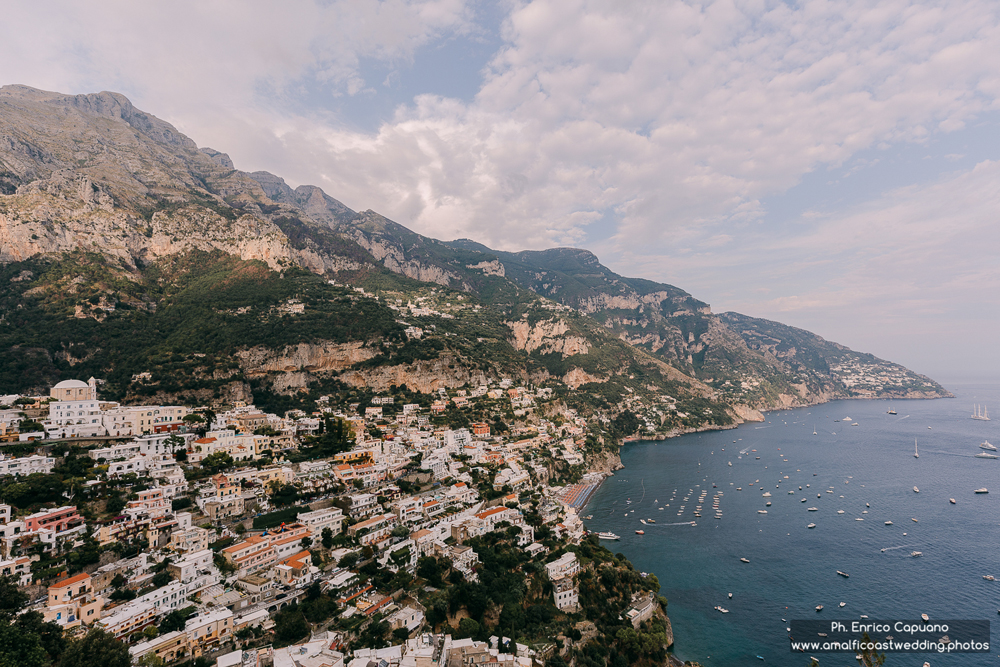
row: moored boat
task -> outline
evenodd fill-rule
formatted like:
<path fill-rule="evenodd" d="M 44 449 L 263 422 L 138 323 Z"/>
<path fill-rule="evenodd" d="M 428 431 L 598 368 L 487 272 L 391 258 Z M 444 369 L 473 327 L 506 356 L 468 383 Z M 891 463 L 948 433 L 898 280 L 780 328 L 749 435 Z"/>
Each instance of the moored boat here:
<path fill-rule="evenodd" d="M 619 540 L 620 536 L 617 535 L 612 532 L 600 532 L 596 534 L 598 538 L 604 540 Z"/>

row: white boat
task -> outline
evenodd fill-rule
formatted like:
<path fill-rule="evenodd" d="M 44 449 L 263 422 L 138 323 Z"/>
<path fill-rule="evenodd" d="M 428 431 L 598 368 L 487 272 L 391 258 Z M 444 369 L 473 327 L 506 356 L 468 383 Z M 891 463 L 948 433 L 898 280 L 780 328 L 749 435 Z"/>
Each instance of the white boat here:
<path fill-rule="evenodd" d="M 921 620 L 924 622 L 929 622 L 929 617 L 926 613 L 922 613 L 924 614 L 921 614 Z"/>
<path fill-rule="evenodd" d="M 987 494 L 989 493 L 987 488 L 983 487 L 974 491 L 974 493 L 979 494 Z"/>
<path fill-rule="evenodd" d="M 992 444 L 987 441 L 989 440 L 984 440 L 984 442 L 979 445 L 980 448 L 993 451 L 997 451 L 997 447 Z"/>
<path fill-rule="evenodd" d="M 846 602 L 840 602 L 838 606 L 842 608 L 846 606 Z"/>
<path fill-rule="evenodd" d="M 1000 458 L 1000 456 L 986 452 L 981 452 L 973 456 L 977 458 L 990 459 L 996 459 Z"/>
<path fill-rule="evenodd" d="M 620 540 L 620 536 L 617 535 L 612 532 L 600 532 L 596 534 L 598 538 L 604 540 Z"/>
<path fill-rule="evenodd" d="M 640 522 L 644 525 L 646 525 L 646 520 L 640 519 Z"/>
<path fill-rule="evenodd" d="M 715 609 L 720 612 L 723 613 L 729 613 L 729 610 L 725 609 L 724 608 L 720 606 L 716 606 Z"/>
<path fill-rule="evenodd" d="M 914 485 L 913 490 L 915 493 L 919 493 L 919 490 L 917 486 L 915 486 Z"/>
<path fill-rule="evenodd" d="M 954 498 L 950 498 L 949 500 L 951 504 L 956 504 L 956 500 Z"/>
<path fill-rule="evenodd" d="M 918 557 L 922 556 L 922 552 L 918 551 L 913 551 L 912 553 L 911 551 L 910 557 Z"/>
<path fill-rule="evenodd" d="M 818 508 L 814 507 L 809 507 L 811 508 L 807 508 L 807 511 L 818 511 Z"/>
<path fill-rule="evenodd" d="M 731 467 L 732 465 L 731 461 L 727 463 L 729 464 L 728 465 Z"/>
<path fill-rule="evenodd" d="M 815 523 L 811 523 L 807 525 L 807 528 L 811 529 L 816 527 L 816 525 Z"/>
<path fill-rule="evenodd" d="M 732 593 L 728 593 L 729 600 L 730 599 L 732 599 L 733 595 Z"/>
<path fill-rule="evenodd" d="M 818 612 L 822 611 L 823 607 L 823 605 L 817 605 L 815 609 Z"/>
<path fill-rule="evenodd" d="M 983 578 L 988 581 L 995 581 L 995 577 L 992 575 L 984 575 Z"/>
<path fill-rule="evenodd" d="M 839 510 L 838 509 L 837 514 L 843 514 L 846 512 L 843 510 Z"/>
<path fill-rule="evenodd" d="M 974 410 L 971 418 L 975 420 L 990 421 L 988 411 L 984 406 L 974 405 Z"/>
<path fill-rule="evenodd" d="M 768 491 L 769 492 L 764 492 L 762 495 L 762 497 L 771 497 L 772 494 Z"/>
<path fill-rule="evenodd" d="M 890 526 L 888 525 L 893 525 L 892 522 L 893 521 L 887 521 L 886 520 L 885 525 Z"/>
<path fill-rule="evenodd" d="M 740 560 L 741 562 L 746 563 L 750 563 L 750 562 L 747 558 L 743 557 L 741 557 Z"/>
<path fill-rule="evenodd" d="M 835 572 L 838 574 L 846 578 L 850 577 L 849 576 L 848 574 L 842 571 L 839 570 Z"/>
<path fill-rule="evenodd" d="M 765 510 L 758 510 L 757 514 L 767 514 L 767 511 Z"/>

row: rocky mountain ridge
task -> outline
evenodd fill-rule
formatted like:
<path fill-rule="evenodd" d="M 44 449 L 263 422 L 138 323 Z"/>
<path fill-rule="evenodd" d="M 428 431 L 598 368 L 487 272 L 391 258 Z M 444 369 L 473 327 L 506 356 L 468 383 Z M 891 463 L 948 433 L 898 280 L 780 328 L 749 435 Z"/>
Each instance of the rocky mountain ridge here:
<path fill-rule="evenodd" d="M 0 87 L 0 264 L 7 265 L 7 300 L 13 310 L 42 307 L 113 329 L 123 308 L 150 313 L 169 311 L 185 291 L 172 290 L 171 281 L 209 280 L 191 265 L 191 258 L 218 263 L 220 274 L 210 277 L 249 289 L 240 275 L 257 275 L 252 263 L 261 262 L 271 271 L 264 283 L 278 285 L 286 275 L 296 275 L 295 290 L 272 289 L 266 309 L 239 301 L 265 320 L 277 311 L 292 324 L 297 316 L 288 301 L 324 291 L 312 304 L 317 314 L 346 313 L 337 304 L 351 294 L 322 287 L 327 281 L 363 287 L 376 293 L 380 325 L 343 340 L 327 337 L 319 324 L 311 335 L 275 337 L 276 345 L 262 346 L 238 338 L 251 329 L 227 320 L 233 311 L 224 308 L 221 323 L 237 334 L 228 349 L 240 370 L 227 392 L 250 392 L 252 384 L 285 396 L 328 381 L 377 390 L 400 384 L 425 390 L 477 382 L 499 371 L 537 380 L 558 379 L 572 387 L 636 379 L 649 372 L 656 394 L 680 393 L 727 402 L 733 419 L 746 409 L 799 405 L 841 396 L 947 396 L 941 386 L 896 365 L 851 351 L 800 330 L 734 314 L 713 315 L 708 305 L 675 286 L 616 275 L 588 251 L 566 248 L 505 254 L 465 239 L 448 243 L 424 237 L 372 211 L 355 212 L 314 186 L 291 187 L 272 173 L 238 171 L 225 153 L 197 146 L 167 123 L 135 108 L 120 94 L 62 95 L 19 86 Z M 27 359 L 25 350 L 43 350 L 52 373 L 93 360 L 112 363 L 99 333 L 87 330 L 42 345 L 27 334 L 7 337 L 12 359 Z M 459 299 L 458 293 L 467 293 L 480 307 L 439 314 L 462 320 L 450 337 L 439 333 L 456 323 L 434 318 L 433 340 L 443 348 L 414 352 L 421 344 L 402 333 L 402 323 L 418 325 L 424 309 L 403 308 L 412 298 L 429 299 L 446 310 Z M 145 391 L 143 387 L 119 377 L 121 392 Z M 291 269 L 303 269 L 322 280 L 308 280 Z M 71 336 L 91 336 L 97 343 L 83 344 Z M 204 368 L 215 381 L 226 372 Z M 198 346 L 186 343 L 176 348 L 189 353 Z M 202 299 L 215 300 L 219 293 L 200 293 Z M 459 334 L 477 343 L 456 344 Z M 221 261 L 219 253 L 241 261 Z"/>

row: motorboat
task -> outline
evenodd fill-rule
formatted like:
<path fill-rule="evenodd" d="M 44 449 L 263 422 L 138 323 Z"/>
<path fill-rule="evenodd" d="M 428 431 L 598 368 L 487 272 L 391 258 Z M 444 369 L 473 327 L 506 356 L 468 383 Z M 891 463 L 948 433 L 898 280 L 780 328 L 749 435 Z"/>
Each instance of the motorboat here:
<path fill-rule="evenodd" d="M 741 557 L 740 560 L 741 562 L 746 563 L 750 563 L 749 559 L 745 558 L 746 557 Z"/>
<path fill-rule="evenodd" d="M 816 527 L 816 525 L 815 523 L 811 523 L 807 525 L 807 528 L 811 529 Z"/>
<path fill-rule="evenodd" d="M 954 498 L 950 498 L 949 501 L 952 504 L 956 504 L 956 500 Z"/>
<path fill-rule="evenodd" d="M 644 535 L 644 531 L 642 530 L 637 530 L 634 532 L 638 535 Z"/>
<path fill-rule="evenodd" d="M 840 602 L 838 606 L 842 608 L 846 606 L 846 602 Z"/>
<path fill-rule="evenodd" d="M 809 507 L 811 508 L 807 508 L 807 511 L 818 511 L 818 508 L 814 507 Z"/>
<path fill-rule="evenodd" d="M 846 578 L 850 577 L 849 576 L 849 574 L 839 570 L 836 571 L 837 574 Z"/>
<path fill-rule="evenodd" d="M 822 611 L 823 607 L 823 605 L 817 605 L 815 609 L 818 612 Z"/>
<path fill-rule="evenodd" d="M 995 455 L 987 452 L 981 452 L 973 456 L 977 458 L 988 459 L 996 459 L 1000 458 L 1000 456 Z"/>
<path fill-rule="evenodd" d="M 837 514 L 843 514 L 846 512 L 843 510 L 839 510 L 838 509 Z"/>
<path fill-rule="evenodd" d="M 989 440 L 984 440 L 984 442 L 978 445 L 979 447 L 986 450 L 997 451 L 997 447 L 992 444 L 987 441 Z"/>
<path fill-rule="evenodd" d="M 917 486 L 915 486 L 914 485 L 913 490 L 915 493 L 919 493 L 919 490 Z"/>
<path fill-rule="evenodd" d="M 887 526 L 893 525 L 892 521 L 887 521 L 883 524 Z"/>
<path fill-rule="evenodd" d="M 715 609 L 720 612 L 723 613 L 729 613 L 729 610 L 726 609 L 720 606 L 716 606 Z"/>
<path fill-rule="evenodd" d="M 926 623 L 927 622 L 929 622 L 929 617 L 926 613 L 922 613 L 924 614 L 921 614 L 921 620 Z"/>
<path fill-rule="evenodd" d="M 974 491 L 975 494 L 987 494 L 989 493 L 987 488 L 983 487 Z"/>
<path fill-rule="evenodd" d="M 598 532 L 597 535 L 598 538 L 604 540 L 620 540 L 620 536 L 617 535 L 612 532 Z"/>
<path fill-rule="evenodd" d="M 996 580 L 994 576 L 992 575 L 985 575 L 984 574 L 983 579 L 989 581 L 994 581 Z"/>
<path fill-rule="evenodd" d="M 911 551 L 910 557 L 918 557 L 922 556 L 922 552 L 918 551 L 913 551 L 912 553 Z"/>
<path fill-rule="evenodd" d="M 757 513 L 760 514 L 767 514 L 767 511 L 765 510 L 758 510 Z"/>

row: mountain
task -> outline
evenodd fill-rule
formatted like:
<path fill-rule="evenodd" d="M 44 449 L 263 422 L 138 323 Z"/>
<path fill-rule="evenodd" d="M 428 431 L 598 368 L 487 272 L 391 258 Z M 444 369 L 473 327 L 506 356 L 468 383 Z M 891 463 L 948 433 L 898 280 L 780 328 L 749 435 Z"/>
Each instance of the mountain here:
<path fill-rule="evenodd" d="M 938 384 L 892 363 L 854 352 L 798 329 L 734 314 L 713 315 L 709 306 L 677 287 L 616 275 L 585 250 L 561 248 L 536 252 L 502 253 L 468 240 L 441 242 L 418 234 L 370 210 L 357 213 L 312 185 L 292 188 L 272 173 L 238 171 L 225 153 L 197 146 L 166 122 L 137 109 L 120 94 L 63 95 L 21 86 L 4 86 L 0 94 L 0 383 L 7 391 L 41 389 L 60 378 L 90 375 L 106 378 L 105 396 L 135 400 L 192 402 L 254 400 L 273 409 L 311 406 L 324 392 L 392 390 L 421 393 L 504 377 L 550 385 L 583 410 L 645 410 L 646 427 L 658 433 L 732 423 L 759 408 L 806 404 L 840 396 L 930 397 L 948 395 Z"/>

